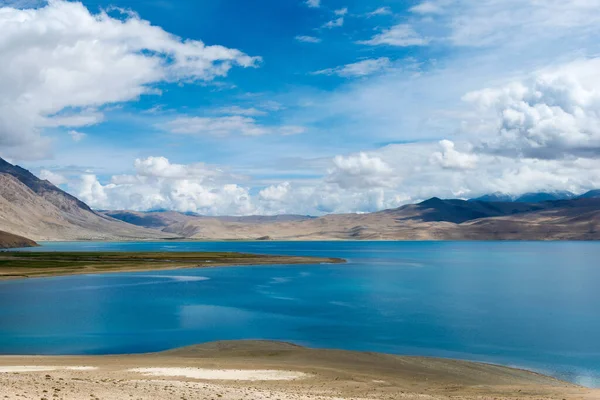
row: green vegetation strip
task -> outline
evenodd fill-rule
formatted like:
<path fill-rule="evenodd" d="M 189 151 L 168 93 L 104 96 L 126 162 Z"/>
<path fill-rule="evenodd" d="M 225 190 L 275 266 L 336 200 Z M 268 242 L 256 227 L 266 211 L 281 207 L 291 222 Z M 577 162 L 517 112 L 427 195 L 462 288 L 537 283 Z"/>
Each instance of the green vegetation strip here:
<path fill-rule="evenodd" d="M 302 264 L 335 263 L 344 262 L 340 259 L 330 258 L 283 256 L 250 254 L 229 252 L 183 252 L 179 253 L 169 252 L 2 252 L 0 256 L 0 279 L 91 273 L 139 271 L 235 265 L 286 264 Z"/>

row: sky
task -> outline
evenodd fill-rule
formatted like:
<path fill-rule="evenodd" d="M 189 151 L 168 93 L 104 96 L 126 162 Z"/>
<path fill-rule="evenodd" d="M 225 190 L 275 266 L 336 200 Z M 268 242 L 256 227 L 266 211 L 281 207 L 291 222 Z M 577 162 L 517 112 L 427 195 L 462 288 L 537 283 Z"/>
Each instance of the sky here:
<path fill-rule="evenodd" d="M 0 0 L 0 157 L 31 170 L 98 209 L 173 210 L 213 215 L 362 213 L 391 208 L 433 197 L 468 198 L 495 192 L 517 195 L 529 192 L 568 190 L 578 194 L 600 186 L 600 0 L 176 0 L 104 0 L 74 1 Z"/>

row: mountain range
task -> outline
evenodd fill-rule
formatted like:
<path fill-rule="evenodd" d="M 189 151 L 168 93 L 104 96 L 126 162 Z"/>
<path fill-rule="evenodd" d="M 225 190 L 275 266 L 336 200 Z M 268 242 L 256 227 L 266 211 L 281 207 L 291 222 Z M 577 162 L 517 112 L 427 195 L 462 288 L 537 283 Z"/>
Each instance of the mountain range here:
<path fill-rule="evenodd" d="M 591 191 L 579 197 L 565 192 L 538 193 L 502 199 L 501 194 L 494 194 L 471 200 L 447 200 L 433 198 L 417 204 L 406 205 L 398 208 L 363 214 L 335 214 L 318 217 L 298 215 L 209 217 L 196 214 L 162 210 L 146 212 L 124 210 L 114 211 L 95 211 L 84 203 L 45 180 L 41 180 L 26 170 L 0 159 L 0 228 L 6 238 L 16 235 L 40 241 L 47 240 L 154 240 L 177 239 L 206 240 L 467 240 L 600 240 L 600 190 Z M 0 234 L 0 246 L 3 241 L 15 244 L 15 239 L 4 239 Z"/>

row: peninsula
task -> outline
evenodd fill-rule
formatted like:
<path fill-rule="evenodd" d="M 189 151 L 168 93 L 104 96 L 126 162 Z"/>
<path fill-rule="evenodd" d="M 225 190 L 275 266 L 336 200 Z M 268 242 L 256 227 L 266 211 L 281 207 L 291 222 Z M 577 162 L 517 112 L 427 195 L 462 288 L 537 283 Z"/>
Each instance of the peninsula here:
<path fill-rule="evenodd" d="M 5 252 L 0 254 L 0 279 L 9 279 L 30 278 L 63 275 L 168 270 L 191 268 L 255 265 L 341 263 L 345 261 L 338 258 L 269 255 L 250 254 L 231 252 L 120 252 Z"/>

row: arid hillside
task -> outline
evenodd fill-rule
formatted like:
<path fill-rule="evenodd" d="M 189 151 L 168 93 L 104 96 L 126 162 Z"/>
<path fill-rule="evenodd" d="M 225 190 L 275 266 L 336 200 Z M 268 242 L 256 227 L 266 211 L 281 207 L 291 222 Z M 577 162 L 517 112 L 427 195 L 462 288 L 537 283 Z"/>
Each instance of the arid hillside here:
<path fill-rule="evenodd" d="M 84 203 L 53 185 L 49 181 L 41 180 L 26 170 L 0 159 L 0 230 L 36 240 L 107 240 L 156 239 L 173 237 L 174 235 L 129 224 L 103 215 L 92 210 Z"/>
<path fill-rule="evenodd" d="M 37 243 L 29 239 L 19 236 L 11 234 L 6 232 L 0 231 L 0 249 L 16 248 L 23 247 L 33 247 L 37 246 Z"/>

